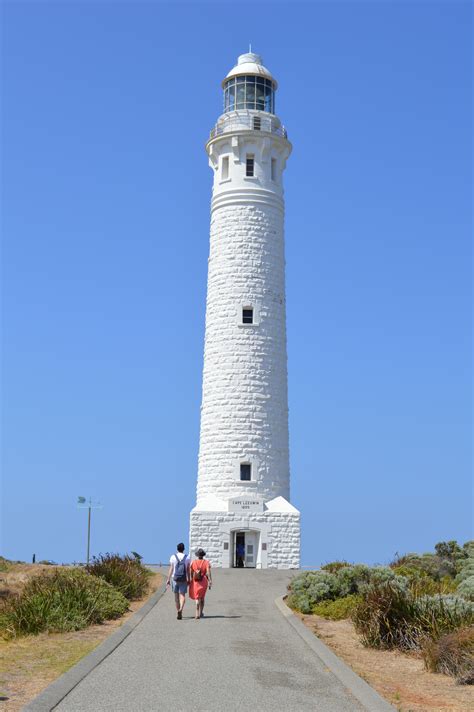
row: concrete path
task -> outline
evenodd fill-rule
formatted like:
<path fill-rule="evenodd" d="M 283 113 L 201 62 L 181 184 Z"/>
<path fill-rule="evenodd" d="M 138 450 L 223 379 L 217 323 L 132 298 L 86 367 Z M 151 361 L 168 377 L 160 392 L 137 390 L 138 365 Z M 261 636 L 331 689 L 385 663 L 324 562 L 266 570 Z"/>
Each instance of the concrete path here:
<path fill-rule="evenodd" d="M 274 603 L 276 597 L 283 594 L 292 574 L 283 570 L 214 570 L 214 587 L 206 598 L 205 619 L 194 621 L 194 603 L 187 600 L 182 621 L 176 621 L 173 595 L 168 591 L 146 617 L 120 646 L 71 691 L 55 709 L 64 712 L 154 712 L 160 710 L 175 712 L 196 711 L 261 712 L 270 711 L 363 712 L 366 708 L 362 706 L 327 668 L 282 615 Z"/>

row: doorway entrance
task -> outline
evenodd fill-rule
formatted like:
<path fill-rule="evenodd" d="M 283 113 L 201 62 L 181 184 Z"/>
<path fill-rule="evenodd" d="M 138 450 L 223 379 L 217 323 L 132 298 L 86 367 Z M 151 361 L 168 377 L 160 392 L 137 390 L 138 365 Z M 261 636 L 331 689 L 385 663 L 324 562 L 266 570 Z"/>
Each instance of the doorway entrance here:
<path fill-rule="evenodd" d="M 255 568 L 257 561 L 257 541 L 258 533 L 253 531 L 237 531 L 234 533 L 233 560 L 233 566 L 239 568 Z"/>

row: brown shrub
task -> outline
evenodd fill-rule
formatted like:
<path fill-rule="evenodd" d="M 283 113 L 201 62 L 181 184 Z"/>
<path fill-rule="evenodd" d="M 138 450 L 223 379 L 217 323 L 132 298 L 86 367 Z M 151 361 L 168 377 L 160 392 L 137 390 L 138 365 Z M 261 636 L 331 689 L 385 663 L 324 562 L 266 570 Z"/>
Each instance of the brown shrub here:
<path fill-rule="evenodd" d="M 422 656 L 427 670 L 446 674 L 454 677 L 459 684 L 474 684 L 474 626 L 470 626 L 441 637 L 437 640 L 427 638 L 422 645 Z"/>

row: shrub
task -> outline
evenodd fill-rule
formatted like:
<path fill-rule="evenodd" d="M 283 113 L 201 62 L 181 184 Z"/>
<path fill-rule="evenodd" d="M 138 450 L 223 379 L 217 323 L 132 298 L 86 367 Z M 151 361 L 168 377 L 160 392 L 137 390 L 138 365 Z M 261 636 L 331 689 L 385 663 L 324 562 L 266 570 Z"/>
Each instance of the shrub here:
<path fill-rule="evenodd" d="M 322 601 L 314 606 L 312 612 L 317 615 L 332 620 L 341 620 L 350 618 L 351 615 L 360 598 L 359 596 L 353 594 L 333 601 Z"/>
<path fill-rule="evenodd" d="M 289 606 L 303 613 L 311 613 L 315 603 L 327 599 L 332 599 L 336 597 L 336 578 L 334 574 L 322 571 L 305 572 L 293 578 L 288 588 L 290 592 L 287 601 Z"/>
<path fill-rule="evenodd" d="M 19 596 L 9 598 L 0 605 L 0 632 L 5 637 L 11 637 L 15 635 L 37 634 L 43 631 L 58 632 L 78 630 L 94 623 L 100 623 L 107 619 L 120 617 L 128 608 L 128 603 L 124 596 L 104 581 L 94 577 L 82 570 L 74 568 L 65 570 L 60 569 L 38 575 L 29 580 Z"/>
<path fill-rule="evenodd" d="M 321 570 L 331 573 L 336 573 L 342 568 L 350 566 L 349 562 L 343 560 L 337 561 L 329 562 L 321 566 Z"/>
<path fill-rule="evenodd" d="M 446 576 L 454 577 L 457 571 L 456 564 L 452 559 L 444 559 L 436 555 L 430 553 L 419 555 L 414 553 L 410 553 L 395 559 L 390 565 L 393 570 L 403 567 L 406 575 L 410 572 L 412 576 L 417 575 L 426 575 L 437 581 L 441 580 Z"/>
<path fill-rule="evenodd" d="M 460 584 L 474 576 L 474 546 L 472 542 L 468 542 L 465 546 L 465 550 L 466 556 L 462 561 L 460 566 L 459 571 L 456 577 L 456 582 Z"/>
<path fill-rule="evenodd" d="M 460 597 L 440 595 L 434 596 L 416 596 L 402 577 L 383 583 L 373 583 L 362 590 L 362 598 L 353 610 L 352 619 L 363 643 L 369 647 L 382 648 L 398 648 L 404 650 L 418 649 L 423 639 L 427 636 L 436 639 L 463 626 L 470 625 L 474 620 L 474 605 Z"/>
<path fill-rule="evenodd" d="M 463 556 L 463 551 L 458 544 L 456 540 L 451 540 L 446 542 L 440 542 L 435 545 L 435 549 L 436 555 L 443 559 L 448 559 L 455 560 L 458 558 Z"/>
<path fill-rule="evenodd" d="M 405 577 L 409 582 L 410 588 L 415 595 L 431 594 L 448 594 L 454 592 L 457 586 L 451 576 L 446 576 L 439 580 L 434 579 L 425 571 L 421 569 L 417 569 L 406 565 L 401 565 L 391 569 L 396 575 Z"/>
<path fill-rule="evenodd" d="M 416 642 L 417 633 L 412 623 L 415 618 L 414 603 L 409 593 L 406 582 L 402 583 L 398 579 L 380 584 L 372 584 L 363 591 L 361 599 L 353 610 L 352 617 L 355 627 L 364 645 L 376 648 L 388 648 L 397 647 L 403 649 L 410 649 L 416 647 Z"/>
<path fill-rule="evenodd" d="M 391 569 L 384 567 L 371 568 L 365 565 L 360 564 L 337 567 L 335 574 L 325 570 L 306 572 L 295 577 L 291 582 L 289 588 L 290 594 L 287 601 L 289 606 L 303 613 L 311 613 L 315 605 L 324 601 L 333 601 L 337 599 L 357 594 L 363 587 L 369 584 L 372 580 L 381 581 L 396 579 L 396 575 Z"/>
<path fill-rule="evenodd" d="M 460 629 L 452 633 L 443 636 L 437 640 L 427 639 L 422 643 L 422 655 L 426 669 L 432 672 L 438 672 L 453 676 L 461 684 L 474 684 L 474 627 Z"/>
<path fill-rule="evenodd" d="M 308 595 L 304 593 L 295 594 L 291 593 L 287 596 L 286 601 L 287 605 L 294 610 L 296 610 L 304 614 L 308 614 L 312 613 L 313 609 L 313 605 Z"/>
<path fill-rule="evenodd" d="M 449 633 L 462 627 L 474 623 L 474 604 L 456 595 L 436 595 L 432 596 L 424 595 L 419 597 L 415 597 L 415 610 L 417 621 L 424 631 L 433 638 L 437 639 L 443 635 Z"/>
<path fill-rule="evenodd" d="M 474 540 L 471 540 L 464 543 L 462 549 L 463 549 L 463 553 L 466 558 L 470 556 L 474 556 Z"/>
<path fill-rule="evenodd" d="M 457 594 L 470 601 L 474 601 L 474 574 L 462 580 L 456 590 L 456 594 Z"/>
<path fill-rule="evenodd" d="M 108 553 L 93 558 L 92 563 L 86 567 L 88 572 L 94 576 L 99 577 L 106 581 L 119 591 L 129 600 L 135 600 L 143 597 L 148 591 L 151 572 L 142 565 L 140 556 L 136 556 L 113 554 Z"/>
<path fill-rule="evenodd" d="M 357 593 L 361 585 L 368 583 L 370 580 L 372 570 L 367 565 L 359 564 L 341 569 L 337 574 L 337 590 L 338 596 L 344 597 L 353 594 Z"/>
<path fill-rule="evenodd" d="M 13 563 L 2 556 L 0 556 L 0 572 L 5 573 L 3 572 L 8 572 L 11 568 Z"/>

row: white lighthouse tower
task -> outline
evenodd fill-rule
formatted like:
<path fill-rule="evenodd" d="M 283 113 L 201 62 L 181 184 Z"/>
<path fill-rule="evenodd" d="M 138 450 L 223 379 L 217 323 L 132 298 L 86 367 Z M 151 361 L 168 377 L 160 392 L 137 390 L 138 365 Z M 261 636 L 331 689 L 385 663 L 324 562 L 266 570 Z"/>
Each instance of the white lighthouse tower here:
<path fill-rule="evenodd" d="M 214 176 L 211 210 L 211 224 L 197 501 L 190 518 L 190 548 L 203 547 L 212 563 L 220 567 L 298 568 L 300 551 L 300 514 L 289 502 L 289 467 L 284 232 L 283 172 L 291 147 L 286 131 L 275 113 L 276 81 L 257 54 L 250 53 L 239 56 L 237 64 L 223 80 L 224 109 L 205 147 Z"/>

